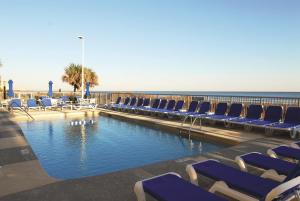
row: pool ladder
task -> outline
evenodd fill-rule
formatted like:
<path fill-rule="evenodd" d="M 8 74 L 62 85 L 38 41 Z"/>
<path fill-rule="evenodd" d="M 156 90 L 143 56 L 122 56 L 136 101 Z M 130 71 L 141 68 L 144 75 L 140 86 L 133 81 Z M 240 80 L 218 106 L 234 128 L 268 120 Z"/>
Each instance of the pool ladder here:
<path fill-rule="evenodd" d="M 193 119 L 194 118 L 186 116 L 183 120 L 181 124 L 181 128 L 179 130 L 179 134 L 184 134 L 184 133 L 188 135 L 188 139 L 191 140 L 191 131 L 195 124 L 196 124 L 197 120 L 199 120 L 200 131 L 202 127 L 202 118 L 197 117 Z M 185 129 L 184 126 L 185 122 L 189 119 L 190 119 L 190 125 L 188 129 Z"/>
<path fill-rule="evenodd" d="M 9 105 L 10 107 L 13 105 L 14 105 L 19 109 L 21 110 L 19 111 L 22 111 L 29 117 L 33 120 L 36 120 L 31 116 L 33 115 L 31 115 L 24 109 L 19 105 L 17 103 L 13 102 L 13 103 Z M 12 111 L 14 110 L 11 108 L 11 112 Z"/>

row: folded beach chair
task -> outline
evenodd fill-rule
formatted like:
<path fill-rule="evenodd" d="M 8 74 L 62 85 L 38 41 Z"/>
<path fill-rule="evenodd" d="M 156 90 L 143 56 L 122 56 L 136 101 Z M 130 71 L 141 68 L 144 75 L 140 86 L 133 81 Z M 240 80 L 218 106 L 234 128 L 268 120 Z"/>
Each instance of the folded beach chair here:
<path fill-rule="evenodd" d="M 268 129 L 270 133 L 271 132 L 279 130 L 280 131 L 285 131 L 289 132 L 291 137 L 294 138 L 296 138 L 300 130 L 300 107 L 289 107 L 286 112 L 285 117 L 283 122 L 277 122 L 273 124 L 269 125 L 266 126 L 266 129 Z"/>
<path fill-rule="evenodd" d="M 225 201 L 227 200 L 216 195 L 206 191 L 199 187 L 190 183 L 182 178 L 179 174 L 170 172 L 165 174 L 161 175 L 137 182 L 134 187 L 134 191 L 136 195 L 138 201 L 146 201 L 146 193 L 152 197 L 159 201 Z"/>
<path fill-rule="evenodd" d="M 20 110 L 24 109 L 24 106 L 22 104 L 21 99 L 12 99 L 9 101 L 8 108 L 11 110 L 16 110 L 14 109 Z"/>
<path fill-rule="evenodd" d="M 168 113 L 169 118 L 170 117 L 175 117 L 173 116 L 179 117 L 183 117 L 187 116 L 191 114 L 195 114 L 196 111 L 198 107 L 199 102 L 197 101 L 191 101 L 190 105 L 189 106 L 187 111 L 180 111 L 182 110 L 177 111 L 173 111 Z"/>
<path fill-rule="evenodd" d="M 247 111 L 246 117 L 241 117 L 227 120 L 229 124 L 234 124 L 243 125 L 245 123 L 253 121 L 260 119 L 263 112 L 263 106 L 261 105 L 255 105 L 253 104 L 248 106 Z"/>
<path fill-rule="evenodd" d="M 249 201 L 260 200 L 264 200 L 268 201 L 280 199 L 281 200 L 290 200 L 289 198 L 295 196 L 294 192 L 300 184 L 300 177 L 290 178 L 290 180 L 284 182 L 280 182 L 264 178 L 241 171 L 238 169 L 223 164 L 216 160 L 206 160 L 208 161 L 199 162 L 194 164 L 188 165 L 186 169 L 192 183 L 198 185 L 198 174 L 205 176 L 212 179 L 216 181 L 209 191 L 215 193 L 213 192 L 218 192 L 230 197 L 236 200 Z"/>
<path fill-rule="evenodd" d="M 76 104 L 71 107 L 71 109 L 73 108 L 78 110 L 83 109 L 90 109 L 95 110 L 97 108 L 98 104 L 96 104 L 96 100 L 95 98 L 91 98 L 89 99 L 81 99 L 80 98 L 79 103 Z"/>
<path fill-rule="evenodd" d="M 28 98 L 27 103 L 26 109 L 29 110 L 31 109 L 40 110 L 40 106 L 38 105 L 36 100 L 34 99 L 29 99 Z"/>
<path fill-rule="evenodd" d="M 289 175 L 293 174 L 295 169 L 299 169 L 300 172 L 300 168 L 297 164 L 283 160 L 264 155 L 260 153 L 256 152 L 252 152 L 242 155 L 236 157 L 235 160 L 239 166 L 242 171 L 248 172 L 248 170 L 247 166 L 251 166 L 259 168 L 264 170 L 264 173 L 260 176 L 264 178 L 269 178 L 280 182 L 284 181 Z"/>
<path fill-rule="evenodd" d="M 294 159 L 292 160 L 300 161 L 300 149 L 292 147 L 286 145 L 283 145 L 273 148 L 267 150 L 267 154 L 271 156 L 271 157 L 278 158 L 280 157 L 285 158 Z"/>
<path fill-rule="evenodd" d="M 279 122 L 282 117 L 282 114 L 283 110 L 282 106 L 268 106 L 265 112 L 265 115 L 263 120 L 256 120 L 248 122 L 244 125 L 246 125 L 250 127 L 265 127 L 267 125 L 273 124 L 277 122 Z"/>

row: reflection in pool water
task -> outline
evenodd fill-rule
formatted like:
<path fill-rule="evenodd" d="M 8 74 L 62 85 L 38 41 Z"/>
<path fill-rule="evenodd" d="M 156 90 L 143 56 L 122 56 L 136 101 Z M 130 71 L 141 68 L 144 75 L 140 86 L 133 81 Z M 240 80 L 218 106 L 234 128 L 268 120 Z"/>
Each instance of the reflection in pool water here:
<path fill-rule="evenodd" d="M 51 176 L 62 179 L 73 178 L 96 175 L 126 169 L 140 166 L 166 160 L 177 159 L 182 157 L 195 155 L 207 152 L 216 151 L 225 146 L 206 142 L 194 141 L 191 143 L 186 139 L 165 131 L 143 126 L 136 124 L 107 117 L 100 117 L 93 118 L 94 124 L 72 126 L 69 122 L 76 121 L 87 121 L 90 119 L 63 119 L 44 121 L 25 122 L 20 125 L 26 137 L 44 168 Z"/>

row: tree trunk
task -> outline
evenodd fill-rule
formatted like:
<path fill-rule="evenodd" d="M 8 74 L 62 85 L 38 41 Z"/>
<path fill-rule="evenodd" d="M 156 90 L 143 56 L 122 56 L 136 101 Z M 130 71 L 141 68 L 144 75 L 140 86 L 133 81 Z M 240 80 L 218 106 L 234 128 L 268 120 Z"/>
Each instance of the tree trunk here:
<path fill-rule="evenodd" d="M 76 92 L 76 85 L 74 85 L 74 92 Z"/>

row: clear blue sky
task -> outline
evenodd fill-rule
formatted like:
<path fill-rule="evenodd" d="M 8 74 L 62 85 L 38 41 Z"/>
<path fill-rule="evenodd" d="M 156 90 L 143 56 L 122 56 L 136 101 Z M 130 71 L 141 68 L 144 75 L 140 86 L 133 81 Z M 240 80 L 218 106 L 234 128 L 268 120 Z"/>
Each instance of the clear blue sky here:
<path fill-rule="evenodd" d="M 1 1 L 0 18 L 0 58 L 4 66 L 0 70 L 0 75 L 6 79 L 13 79 L 16 87 L 20 89 L 47 89 L 47 84 L 50 79 L 54 82 L 54 89 L 62 88 L 68 90 L 72 90 L 70 86 L 61 82 L 61 77 L 65 66 L 72 62 L 81 63 L 81 51 L 80 41 L 75 37 L 82 34 L 86 37 L 86 65 L 96 71 L 100 75 L 101 85 L 95 90 L 182 90 L 251 91 L 300 91 L 300 0 L 156 0 L 93 0 L 81 1 L 53 0 L 49 1 L 27 0 Z"/>

